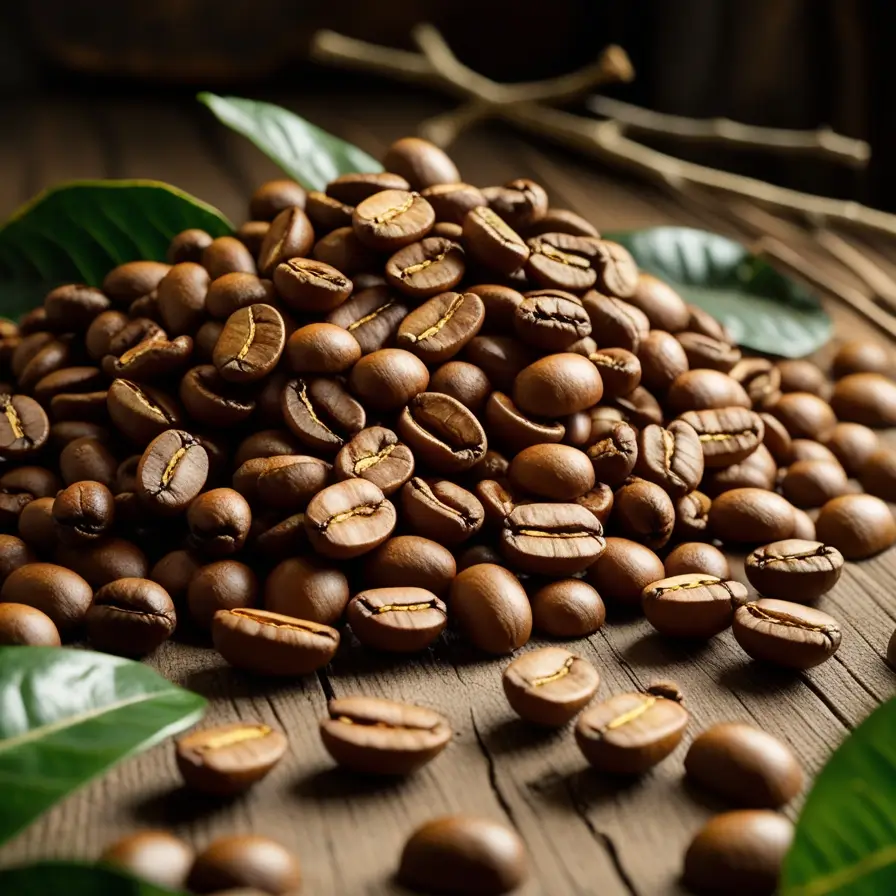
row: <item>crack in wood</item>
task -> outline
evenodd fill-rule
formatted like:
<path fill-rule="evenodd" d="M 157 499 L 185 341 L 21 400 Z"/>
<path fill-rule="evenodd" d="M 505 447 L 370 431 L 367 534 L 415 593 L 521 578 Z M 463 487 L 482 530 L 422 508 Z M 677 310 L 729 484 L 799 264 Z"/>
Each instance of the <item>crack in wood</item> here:
<path fill-rule="evenodd" d="M 316 675 L 319 683 L 322 689 L 327 702 L 336 698 L 335 691 L 327 673 L 324 669 L 322 669 L 317 671 Z"/>
<path fill-rule="evenodd" d="M 820 687 L 807 677 L 805 673 L 801 673 L 799 678 L 806 686 L 823 704 L 839 723 L 849 732 L 855 727 L 842 713 L 831 699 L 824 694 Z"/>
<path fill-rule="evenodd" d="M 473 731 L 478 745 L 487 763 L 487 772 L 489 784 L 501 808 L 515 829 L 522 835 L 510 805 L 497 783 L 497 771 L 494 759 L 477 724 L 474 707 L 470 706 L 470 715 Z"/>

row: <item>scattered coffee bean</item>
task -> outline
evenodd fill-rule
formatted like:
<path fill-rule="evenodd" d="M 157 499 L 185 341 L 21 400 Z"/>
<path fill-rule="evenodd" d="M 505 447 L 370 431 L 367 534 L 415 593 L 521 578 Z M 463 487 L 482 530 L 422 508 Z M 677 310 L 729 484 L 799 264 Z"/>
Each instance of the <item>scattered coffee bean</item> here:
<path fill-rule="evenodd" d="M 714 536 L 726 542 L 735 543 L 766 543 L 788 538 L 792 535 L 794 526 L 793 508 L 786 499 L 772 492 L 757 488 L 735 488 L 720 495 L 713 500 L 709 513 L 709 528 Z"/>
<path fill-rule="evenodd" d="M 765 426 L 760 416 L 742 407 L 730 407 L 686 412 L 681 416 L 681 420 L 688 424 L 696 431 L 701 446 L 706 467 L 713 468 L 727 467 L 744 461 L 762 443 L 765 433 Z"/>
<path fill-rule="evenodd" d="M 137 469 L 137 494 L 154 512 L 167 515 L 181 513 L 200 492 L 205 484 L 209 467 L 208 456 L 205 450 L 193 436 L 183 430 L 167 430 L 151 441 L 142 456 Z"/>
<path fill-rule="evenodd" d="M 210 563 L 202 567 L 193 575 L 188 584 L 187 595 L 189 612 L 195 623 L 205 630 L 209 628 L 216 613 L 220 610 L 254 607 L 258 601 L 259 587 L 256 575 L 248 565 L 229 559 Z"/>
<path fill-rule="evenodd" d="M 480 423 L 473 414 L 456 400 L 446 395 L 430 392 L 421 392 L 412 398 L 399 417 L 398 424 L 398 433 L 421 462 L 442 473 L 457 473 L 474 466 L 484 455 L 488 446 L 486 435 Z"/>
<path fill-rule="evenodd" d="M 145 830 L 124 837 L 107 847 L 99 858 L 101 863 L 121 869 L 139 879 L 159 886 L 176 890 L 183 888 L 194 860 L 194 850 L 185 842 L 167 831 L 159 830 Z"/>
<path fill-rule="evenodd" d="M 366 423 L 366 414 L 364 408 L 347 391 L 339 380 L 320 377 L 291 379 L 283 390 L 281 401 L 283 417 L 289 429 L 309 448 L 328 453 L 336 453 L 348 439 L 363 429 Z"/>
<path fill-rule="evenodd" d="M 691 573 L 702 573 L 726 580 L 732 578 L 727 557 L 717 547 L 701 542 L 688 542 L 679 545 L 668 554 L 664 562 L 665 573 L 666 577 L 675 576 Z"/>
<path fill-rule="evenodd" d="M 701 440 L 696 430 L 684 420 L 673 421 L 667 428 L 653 424 L 642 429 L 638 437 L 638 455 L 634 473 L 642 478 L 659 485 L 674 499 L 681 497 L 695 489 L 703 476 L 704 466 L 704 455 Z"/>
<path fill-rule="evenodd" d="M 587 455 L 578 449 L 566 445 L 540 444 L 524 449 L 513 458 L 508 473 L 511 483 L 523 491 L 553 501 L 561 502 L 574 500 L 592 489 L 595 483 L 594 469 Z"/>
<path fill-rule="evenodd" d="M 429 237 L 398 250 L 386 263 L 385 271 L 387 282 L 401 293 L 417 299 L 428 298 L 453 289 L 462 279 L 465 271 L 464 253 L 459 244 L 443 237 Z"/>
<path fill-rule="evenodd" d="M 0 646 L 30 646 L 57 647 L 61 645 L 60 634 L 53 620 L 45 613 L 31 606 L 12 602 L 2 602 L 0 606 Z"/>
<path fill-rule="evenodd" d="M 571 578 L 558 580 L 542 586 L 530 596 L 534 628 L 542 634 L 556 638 L 576 638 L 591 635 L 603 626 L 606 616 L 606 611 L 600 595 L 592 586 L 578 579 Z"/>
<path fill-rule="evenodd" d="M 397 411 L 409 404 L 413 398 L 427 389 L 429 382 L 429 372 L 424 363 L 412 353 L 403 349 L 385 348 L 364 356 L 354 365 L 349 378 L 349 387 L 355 395 L 366 407 L 379 412 Z"/>
<path fill-rule="evenodd" d="M 643 589 L 664 576 L 663 563 L 653 551 L 638 542 L 616 537 L 608 537 L 606 541 L 606 548 L 589 569 L 587 575 L 588 580 L 608 603 L 628 606 L 639 606 Z"/>
<path fill-rule="evenodd" d="M 832 435 L 837 423 L 837 418 L 830 405 L 817 396 L 807 392 L 794 392 L 783 395 L 769 410 L 785 427 L 792 438 L 806 438 L 824 442 Z"/>
<path fill-rule="evenodd" d="M 61 542 L 68 545 L 76 545 L 96 540 L 108 532 L 113 525 L 115 510 L 113 494 L 106 486 L 99 482 L 81 481 L 69 486 L 57 495 L 53 504 L 53 519 L 56 524 L 58 537 Z"/>
<path fill-rule="evenodd" d="M 723 580 L 705 573 L 686 573 L 659 580 L 649 585 L 642 591 L 642 606 L 646 617 L 653 627 L 662 634 L 675 637 L 705 639 L 712 637 L 730 626 L 737 606 L 747 600 L 747 590 L 741 583 L 731 580 Z"/>
<path fill-rule="evenodd" d="M 745 570 L 749 581 L 761 595 L 771 598 L 789 599 L 801 603 L 811 603 L 832 589 L 839 579 L 844 565 L 843 555 L 835 548 L 820 542 L 795 539 L 789 539 L 770 544 L 755 550 L 746 557 Z"/>
<path fill-rule="evenodd" d="M 437 542 L 417 535 L 402 535 L 390 539 L 372 552 L 365 558 L 364 573 L 364 582 L 374 588 L 416 588 L 425 589 L 440 597 L 446 594 L 457 572 L 456 562 L 450 551 Z"/>
<path fill-rule="evenodd" d="M 174 605 L 168 593 L 159 584 L 143 578 L 121 578 L 102 587 L 97 591 L 86 614 L 87 634 L 94 648 L 105 652 L 137 657 L 149 653 L 170 637 L 177 625 Z"/>
<path fill-rule="evenodd" d="M 248 536 L 252 520 L 251 510 L 245 498 L 238 492 L 229 488 L 207 490 L 192 501 L 186 512 L 186 519 L 190 532 L 189 542 L 192 549 L 211 558 L 221 558 L 238 552 L 244 545 Z"/>
<path fill-rule="evenodd" d="M 317 552 L 327 557 L 343 560 L 361 555 L 380 545 L 391 535 L 396 523 L 396 514 L 394 506 L 376 485 L 364 479 L 354 478 L 323 488 L 310 502 L 305 513 L 305 526 L 312 545 Z"/>
<path fill-rule="evenodd" d="M 431 592 L 419 587 L 385 587 L 365 590 L 354 597 L 348 605 L 346 613 L 347 620 L 359 641 L 366 646 L 389 652 L 418 652 L 426 648 L 441 634 L 447 623 L 447 614 L 445 604 Z"/>
<path fill-rule="evenodd" d="M 693 369 L 680 374 L 670 385 L 666 397 L 666 404 L 670 412 L 680 414 L 690 411 L 739 407 L 749 409 L 752 403 L 744 388 L 730 376 L 717 370 L 703 369 Z"/>
<path fill-rule="evenodd" d="M 286 896 L 299 888 L 301 881 L 300 867 L 296 858 L 277 842 L 258 835 L 235 835 L 218 838 L 197 855 L 187 881 L 187 887 L 192 893 L 207 894 L 241 887 L 254 888 L 264 893 Z"/>
<path fill-rule="evenodd" d="M 799 460 L 790 466 L 781 481 L 781 490 L 783 495 L 797 507 L 819 507 L 833 498 L 849 493 L 850 487 L 846 474 L 839 462 L 822 460 Z"/>
<path fill-rule="evenodd" d="M 659 548 L 665 545 L 671 536 L 675 521 L 675 509 L 671 499 L 665 490 L 655 483 L 639 478 L 632 477 L 614 495 L 613 511 L 611 519 L 617 530 L 623 535 L 639 541 L 651 548 Z"/>
<path fill-rule="evenodd" d="M 878 498 L 868 495 L 846 495 L 829 500 L 822 508 L 816 522 L 816 533 L 819 540 L 838 549 L 847 560 L 861 560 L 875 555 L 896 543 L 896 522 L 888 506 Z"/>

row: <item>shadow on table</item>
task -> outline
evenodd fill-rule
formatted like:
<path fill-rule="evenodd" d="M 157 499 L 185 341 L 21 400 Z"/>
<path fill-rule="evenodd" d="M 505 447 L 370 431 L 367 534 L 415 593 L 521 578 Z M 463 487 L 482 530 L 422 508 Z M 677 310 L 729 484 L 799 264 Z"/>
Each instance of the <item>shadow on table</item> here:
<path fill-rule="evenodd" d="M 291 788 L 292 793 L 299 798 L 314 801 L 356 801 L 368 799 L 378 799 L 386 794 L 393 795 L 397 794 L 411 786 L 409 780 L 401 777 L 375 777 L 353 772 L 347 769 L 338 767 L 326 767 L 317 769 L 297 780 Z"/>

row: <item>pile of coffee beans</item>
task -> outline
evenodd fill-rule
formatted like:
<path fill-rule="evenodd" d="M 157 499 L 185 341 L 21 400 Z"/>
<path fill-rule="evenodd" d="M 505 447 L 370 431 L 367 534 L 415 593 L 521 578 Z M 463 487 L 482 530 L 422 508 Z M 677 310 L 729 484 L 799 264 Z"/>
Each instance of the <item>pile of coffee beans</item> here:
<path fill-rule="evenodd" d="M 265 184 L 250 198 L 250 219 L 230 238 L 187 229 L 172 240 L 166 261 L 133 261 L 109 271 L 101 287 L 61 285 L 19 322 L 0 323 L 0 644 L 55 645 L 84 638 L 97 649 L 139 658 L 186 625 L 206 635 L 229 665 L 261 676 L 297 677 L 323 669 L 341 649 L 417 653 L 440 641 L 447 627 L 484 655 L 507 656 L 526 645 L 534 631 L 549 638 L 585 637 L 603 626 L 607 607 L 640 609 L 661 636 L 700 643 L 729 628 L 748 657 L 802 670 L 831 658 L 842 639 L 838 620 L 809 605 L 835 585 L 845 562 L 870 557 L 896 543 L 896 452 L 882 445 L 874 429 L 896 425 L 896 386 L 890 354 L 876 344 L 844 343 L 828 373 L 810 362 L 745 357 L 721 324 L 636 265 L 628 251 L 569 210 L 552 208 L 543 187 L 526 178 L 483 189 L 467 184 L 441 149 L 406 137 L 385 154 L 386 173 L 342 175 L 317 193 L 285 180 Z M 685 860 L 685 881 L 706 892 L 772 892 L 791 828 L 775 811 L 801 789 L 802 773 L 783 743 L 734 723 L 699 734 L 688 753 L 687 774 L 735 804 L 698 834 Z M 603 771 L 638 775 L 662 760 L 680 743 L 690 720 L 685 699 L 671 681 L 589 705 L 599 688 L 600 673 L 570 649 L 550 647 L 521 654 L 503 672 L 508 704 L 529 723 L 560 728 L 579 716 L 573 735 L 588 763 Z M 335 699 L 321 725 L 322 743 L 340 766 L 366 773 L 405 776 L 437 756 L 452 739 L 449 720 L 427 708 L 358 696 Z M 408 886 L 443 892 L 505 893 L 525 877 L 523 851 L 517 835 L 485 819 L 434 820 L 411 836 L 398 875 Z M 196 893 L 242 885 L 278 894 L 298 887 L 298 865 L 278 847 L 244 837 L 214 844 L 200 856 L 154 832 L 116 846 L 115 857 L 167 855 Z M 243 721 L 191 733 L 177 743 L 177 762 L 187 786 L 218 796 L 238 794 L 263 777 L 287 750 L 286 733 Z M 747 551 L 749 589 L 734 578 L 719 545 Z"/>

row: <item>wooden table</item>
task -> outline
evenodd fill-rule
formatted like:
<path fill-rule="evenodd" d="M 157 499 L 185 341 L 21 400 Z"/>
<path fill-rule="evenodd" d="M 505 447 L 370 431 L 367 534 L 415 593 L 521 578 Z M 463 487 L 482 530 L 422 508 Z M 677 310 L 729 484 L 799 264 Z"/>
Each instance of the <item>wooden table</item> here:
<path fill-rule="evenodd" d="M 504 821 L 518 829 L 532 858 L 532 876 L 523 894 L 660 894 L 676 892 L 683 851 L 696 829 L 722 805 L 684 784 L 681 767 L 688 741 L 652 773 L 623 784 L 588 768 L 569 731 L 538 731 L 517 719 L 504 698 L 499 677 L 506 661 L 483 659 L 451 639 L 420 658 L 379 657 L 348 642 L 328 672 L 294 683 L 274 685 L 232 672 L 212 650 L 169 643 L 148 661 L 169 679 L 209 696 L 208 722 L 259 719 L 281 726 L 289 735 L 291 752 L 267 779 L 236 802 L 209 801 L 181 789 L 169 743 L 129 761 L 52 810 L 0 853 L 2 863 L 52 857 L 92 858 L 111 840 L 140 827 L 169 827 L 201 846 L 219 834 L 251 831 L 276 837 L 301 857 L 308 895 L 400 893 L 391 879 L 404 839 L 420 822 L 443 813 L 469 811 Z M 727 632 L 698 649 L 660 638 L 643 619 L 609 621 L 601 632 L 571 645 L 602 671 L 601 696 L 644 687 L 660 677 L 678 680 L 692 715 L 690 735 L 723 720 L 747 720 L 787 740 L 810 773 L 816 772 L 845 734 L 894 691 L 895 678 L 882 659 L 896 620 L 896 558 L 892 553 L 847 568 L 838 587 L 819 604 L 842 622 L 843 645 L 834 659 L 804 674 L 769 670 L 750 662 Z M 215 126 L 204 109 L 183 99 L 75 98 L 64 96 L 14 104 L 11 128 L 0 131 L 0 213 L 5 213 L 39 189 L 60 180 L 81 177 L 150 177 L 169 181 L 217 205 L 236 222 L 243 219 L 249 191 L 277 170 L 245 141 Z M 515 176 L 533 177 L 548 188 L 553 204 L 573 208 L 605 230 L 674 223 L 732 229 L 669 201 L 665 195 L 553 149 L 529 145 L 507 130 L 496 128 L 465 136 L 453 151 L 465 179 L 478 184 L 501 183 Z M 457 733 L 449 750 L 410 780 L 397 782 L 367 781 L 335 769 L 321 744 L 316 727 L 330 697 L 358 692 L 429 705 L 448 715 Z M 345 93 L 275 99 L 377 155 L 391 140 L 413 131 L 416 121 L 443 108 L 436 99 L 379 85 Z M 839 335 L 879 337 L 874 329 L 833 302 Z"/>

